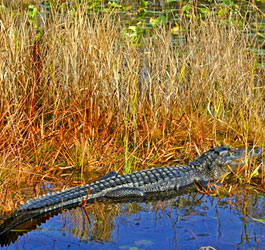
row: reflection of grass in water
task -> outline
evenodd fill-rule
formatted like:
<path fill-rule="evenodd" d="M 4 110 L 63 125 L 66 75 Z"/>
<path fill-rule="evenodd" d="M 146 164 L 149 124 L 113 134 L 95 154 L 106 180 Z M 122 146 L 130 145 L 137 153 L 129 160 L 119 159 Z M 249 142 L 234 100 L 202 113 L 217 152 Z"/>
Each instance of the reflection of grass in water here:
<path fill-rule="evenodd" d="M 179 196 L 173 199 L 162 201 L 157 200 L 145 203 L 114 203 L 110 202 L 106 203 L 97 203 L 82 209 L 75 209 L 68 212 L 64 215 L 70 217 L 71 225 L 68 230 L 72 235 L 80 240 L 85 241 L 106 242 L 110 242 L 112 232 L 118 223 L 124 224 L 131 223 L 129 217 L 140 212 L 153 212 L 155 221 L 163 223 L 163 217 L 167 217 L 174 226 L 175 221 L 171 218 L 172 210 L 181 209 L 184 217 L 196 212 L 196 208 L 201 202 L 202 195 L 197 193 L 191 193 L 193 194 Z M 119 221 L 115 221 L 117 216 L 121 219 Z M 163 216 L 161 216 L 160 212 L 162 212 Z M 138 242 L 139 245 L 142 242 Z"/>
<path fill-rule="evenodd" d="M 68 231 L 75 237 L 82 241 L 111 242 L 111 234 L 115 226 L 115 220 L 117 216 L 123 216 L 122 223 L 126 223 L 126 218 L 132 215 L 137 213 L 142 210 L 141 204 L 131 203 L 133 204 L 111 204 L 97 203 L 82 209 L 75 209 L 67 212 L 67 216 L 70 216 L 71 220 L 71 226 Z"/>
<path fill-rule="evenodd" d="M 127 204 L 123 206 L 119 204 L 105 204 L 102 203 L 98 204 L 94 204 L 90 206 L 83 209 L 78 209 L 72 210 L 66 214 L 71 217 L 71 226 L 68 231 L 80 240 L 85 241 L 110 242 L 111 238 L 111 234 L 115 226 L 115 218 L 118 216 L 129 216 L 140 211 L 141 209 L 141 205 L 135 204 Z"/>
<path fill-rule="evenodd" d="M 61 220 L 55 219 L 53 223 L 41 226 L 40 231 L 49 231 L 49 227 L 53 227 L 55 222 L 58 232 L 67 231 L 80 241 L 97 242 L 111 242 L 112 231 L 119 225 L 125 225 L 132 226 L 136 222 L 148 228 L 152 231 L 153 226 L 167 224 L 172 228 L 175 234 L 174 239 L 179 246 L 180 240 L 178 235 L 182 232 L 174 229 L 178 228 L 185 231 L 186 226 L 188 226 L 189 232 L 193 232 L 192 235 L 200 235 L 196 229 L 200 224 L 195 225 L 194 221 L 201 220 L 197 218 L 205 215 L 204 222 L 212 223 L 211 220 L 220 216 L 226 216 L 226 213 L 233 213 L 235 218 L 243 221 L 242 230 L 245 236 L 240 244 L 245 244 L 245 240 L 250 242 L 253 237 L 259 241 L 261 235 L 260 232 L 248 232 L 246 229 L 253 220 L 256 223 L 263 223 L 264 211 L 262 208 L 264 204 L 264 200 L 262 195 L 257 195 L 257 192 L 252 193 L 246 189 L 251 187 L 240 188 L 244 191 L 237 192 L 236 196 L 228 198 L 225 197 L 220 199 L 202 195 L 197 192 L 193 189 L 186 190 L 173 198 L 166 195 L 143 204 L 144 203 L 96 203 L 85 208 L 79 208 L 70 210 L 62 213 Z M 26 221 L 22 224 L 12 229 L 13 232 L 22 233 L 36 229 L 36 226 L 58 213 L 58 211 L 54 214 L 48 214 Z M 229 219 L 220 224 L 216 222 L 216 227 L 222 226 L 224 231 L 226 226 L 231 227 Z M 14 240 L 19 236 L 15 234 L 11 234 L 5 239 Z M 133 243 L 137 245 L 148 244 L 145 240 L 140 240 Z M 150 221 L 146 220 L 144 214 L 146 214 Z M 238 228 L 235 223 L 236 232 L 239 233 Z M 213 216 L 214 211 L 217 216 Z M 129 239 L 127 243 L 132 243 Z M 20 218 L 26 218 L 25 215 Z"/>
<path fill-rule="evenodd" d="M 212 210 L 216 211 L 216 216 L 223 216 L 221 210 L 226 211 L 234 211 L 243 220 L 242 229 L 249 224 L 248 218 L 256 218 L 256 222 L 262 222 L 259 218 L 264 217 L 263 205 L 261 195 L 259 197 L 256 193 L 246 192 L 239 192 L 233 197 L 226 197 L 219 199 L 204 196 L 195 192 L 187 195 L 182 195 L 166 201 L 152 201 L 145 204 L 137 203 L 115 204 L 109 204 L 97 203 L 84 209 L 76 209 L 64 214 L 69 222 L 70 220 L 72 224 L 66 228 L 75 237 L 82 241 L 105 242 L 111 242 L 111 235 L 116 226 L 120 224 L 131 224 L 134 219 L 129 218 L 135 214 L 148 213 L 150 217 L 150 222 L 147 221 L 146 227 L 152 228 L 151 224 L 166 223 L 172 224 L 172 230 L 176 233 L 181 233 L 174 230 L 177 221 L 180 223 L 178 225 L 181 229 L 181 222 L 184 218 L 187 221 L 192 220 L 196 220 L 196 216 L 206 216 L 205 220 L 212 219 Z M 253 233 L 245 232 L 246 239 L 253 238 Z M 139 215 L 139 224 L 146 222 L 141 220 L 144 216 Z M 195 225 L 189 229 L 194 231 L 195 235 L 196 227 L 200 227 Z M 224 228 L 231 225 L 221 223 Z M 257 232 L 257 238 L 260 238 L 261 234 Z M 179 239 L 179 235 L 175 235 L 175 239 Z M 208 218 L 208 211 L 211 216 Z M 176 214 L 179 218 L 175 218 Z M 240 244 L 244 244 L 243 240 Z M 207 198 L 208 203 L 205 202 Z"/>
<path fill-rule="evenodd" d="M 140 47 L 121 37 L 122 25 L 117 17 L 109 15 L 90 17 L 86 15 L 83 8 L 79 7 L 74 13 L 54 8 L 43 27 L 43 35 L 37 40 L 25 9 L 17 14 L 8 9 L 0 13 L 2 25 L 5 31 L 0 34 L 1 52 L 0 135 L 0 192 L 6 194 L 0 202 L 1 209 L 9 211 L 18 205 L 18 201 L 26 199 L 33 194 L 27 194 L 29 186 L 34 187 L 34 194 L 40 194 L 40 188 L 35 184 L 42 180 L 76 184 L 96 178 L 90 175 L 92 171 L 99 175 L 115 169 L 121 173 L 165 163 L 176 158 L 183 159 L 174 163 L 186 162 L 211 146 L 225 143 L 235 146 L 264 144 L 264 121 L 262 117 L 262 98 L 264 94 L 264 72 L 256 69 L 257 56 L 247 48 L 256 46 L 255 41 L 250 35 L 248 24 L 244 18 L 240 18 L 240 23 L 209 14 L 205 19 L 195 18 L 191 10 L 189 19 L 180 22 L 185 40 L 176 39 L 174 49 L 171 42 L 171 34 L 163 28 L 156 29 L 153 34 L 142 39 Z M 246 168 L 245 174 L 239 174 L 238 183 L 247 182 L 260 184 L 264 183 L 264 172 L 255 176 L 252 168 Z"/>

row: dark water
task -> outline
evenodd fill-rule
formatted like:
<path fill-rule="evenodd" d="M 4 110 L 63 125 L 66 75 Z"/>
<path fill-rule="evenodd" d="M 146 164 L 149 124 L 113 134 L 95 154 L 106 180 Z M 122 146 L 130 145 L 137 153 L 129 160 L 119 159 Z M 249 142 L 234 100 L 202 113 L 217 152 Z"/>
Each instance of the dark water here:
<path fill-rule="evenodd" d="M 196 193 L 179 196 L 167 201 L 157 201 L 145 203 L 106 204 L 100 203 L 92 205 L 86 208 L 77 208 L 61 213 L 35 227 L 36 220 L 26 224 L 19 228 L 30 230 L 20 237 L 14 243 L 2 249 L 129 249 L 133 250 L 142 249 L 199 249 L 203 247 L 210 246 L 216 249 L 265 249 L 265 202 L 264 195 L 250 195 L 219 199 Z"/>

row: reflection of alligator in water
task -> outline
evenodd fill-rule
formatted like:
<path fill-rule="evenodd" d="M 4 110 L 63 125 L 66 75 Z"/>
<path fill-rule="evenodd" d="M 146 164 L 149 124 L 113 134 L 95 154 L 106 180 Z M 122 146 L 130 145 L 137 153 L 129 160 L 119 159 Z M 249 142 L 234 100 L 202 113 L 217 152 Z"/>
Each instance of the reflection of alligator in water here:
<path fill-rule="evenodd" d="M 56 215 L 62 213 L 62 209 L 58 208 L 47 213 L 40 213 L 34 210 L 24 211 L 15 215 L 13 214 L 6 219 L 2 225 L 0 225 L 0 246 L 8 245 L 16 241 L 18 237 L 36 229 L 40 225 Z M 114 200 L 107 200 L 103 203 L 98 203 L 94 206 L 90 206 L 77 211 L 82 212 L 84 218 L 87 216 L 87 208 L 95 217 L 100 216 L 94 220 L 98 221 L 102 221 L 107 220 L 100 217 L 102 212 L 102 208 L 106 207 L 108 212 L 110 212 L 109 207 L 111 207 L 111 211 L 112 217 L 114 213 L 118 216 L 117 211 L 112 211 L 117 206 L 119 207 L 120 204 L 124 204 L 128 205 L 135 202 L 140 203 L 145 203 L 150 202 L 154 207 L 158 200 L 161 205 L 160 201 L 166 201 L 177 197 L 179 199 L 187 195 L 188 195 L 193 202 L 192 205 L 195 206 L 196 204 L 194 197 L 199 194 L 194 187 L 190 186 L 176 191 L 174 190 L 167 192 L 163 192 L 159 193 L 149 194 L 143 198 L 144 197 L 133 197 L 129 199 L 123 200 L 121 199 L 113 201 Z M 85 230 L 86 232 L 90 232 L 91 236 L 96 238 L 99 240 L 97 235 L 98 231 L 94 232 Z M 70 209 L 77 208 L 76 204 L 64 208 Z M 93 219 L 89 217 L 88 222 L 89 224 L 93 223 Z M 105 223 L 104 227 L 109 226 L 110 220 L 109 223 Z M 76 232 L 75 226 L 73 226 L 74 230 Z M 174 204 L 178 201 L 174 200 Z M 104 218 L 106 215 L 104 213 Z M 84 216 L 85 212 L 86 216 Z M 81 224 L 83 225 L 83 221 Z"/>
<path fill-rule="evenodd" d="M 16 226 L 28 220 L 36 217 L 42 214 L 55 213 L 61 209 L 73 207 L 86 202 L 90 203 L 96 200 L 121 200 L 125 201 L 134 199 L 139 201 L 152 198 L 155 195 L 157 200 L 164 193 L 170 194 L 173 190 L 179 190 L 188 186 L 197 181 L 207 181 L 217 179 L 225 173 L 229 171 L 229 166 L 233 169 L 243 164 L 245 155 L 249 157 L 255 157 L 260 155 L 262 151 L 260 147 L 252 148 L 248 148 L 246 152 L 244 149 L 232 149 L 225 146 L 212 148 L 212 149 L 204 153 L 193 161 L 186 165 L 182 166 L 173 166 L 158 168 L 154 168 L 120 176 L 113 172 L 106 176 L 90 184 L 69 189 L 64 191 L 52 193 L 29 201 L 20 207 L 12 214 L 7 219 L 0 227 L 0 237 Z"/>

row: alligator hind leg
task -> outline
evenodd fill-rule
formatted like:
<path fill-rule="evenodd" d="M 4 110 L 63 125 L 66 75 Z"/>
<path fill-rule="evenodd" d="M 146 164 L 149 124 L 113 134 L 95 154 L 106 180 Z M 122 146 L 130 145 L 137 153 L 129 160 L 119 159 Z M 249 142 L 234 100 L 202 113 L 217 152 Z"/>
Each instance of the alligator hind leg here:
<path fill-rule="evenodd" d="M 104 196 L 104 197 L 109 198 L 122 198 L 135 197 L 133 198 L 141 197 L 145 196 L 145 192 L 141 189 L 136 187 L 121 187 L 107 192 Z"/>

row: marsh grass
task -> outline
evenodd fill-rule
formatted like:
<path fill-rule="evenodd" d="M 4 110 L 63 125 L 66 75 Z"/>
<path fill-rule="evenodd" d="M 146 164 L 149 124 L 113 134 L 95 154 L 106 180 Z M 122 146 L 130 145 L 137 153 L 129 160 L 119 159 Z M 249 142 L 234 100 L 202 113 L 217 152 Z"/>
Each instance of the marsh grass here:
<path fill-rule="evenodd" d="M 42 192 L 38 183 L 45 181 L 56 183 L 75 185 L 89 181 L 112 170 L 123 173 L 170 162 L 177 164 L 187 162 L 214 145 L 227 144 L 233 146 L 259 145 L 264 147 L 265 136 L 264 119 L 262 115 L 264 111 L 264 71 L 257 69 L 257 56 L 252 49 L 257 47 L 247 22 L 239 24 L 231 19 L 223 20 L 214 15 L 199 19 L 194 16 L 181 23 L 185 40 L 176 38 L 174 47 L 170 31 L 164 27 L 157 28 L 152 35 L 143 36 L 140 46 L 121 36 L 122 24 L 118 15 L 108 14 L 87 14 L 81 4 L 74 13 L 67 11 L 67 8 L 51 9 L 48 17 L 42 27 L 44 34 L 36 39 L 35 29 L 30 21 L 27 11 L 15 12 L 8 9 L 1 12 L 0 33 L 1 54 L 0 59 L 0 191 L 4 198 L 0 200 L 1 211 L 8 211 L 14 208 L 20 201 Z M 240 178 L 256 185 L 264 185 L 264 166 L 260 172 L 255 171 L 259 162 L 252 168 L 248 166 Z"/>

